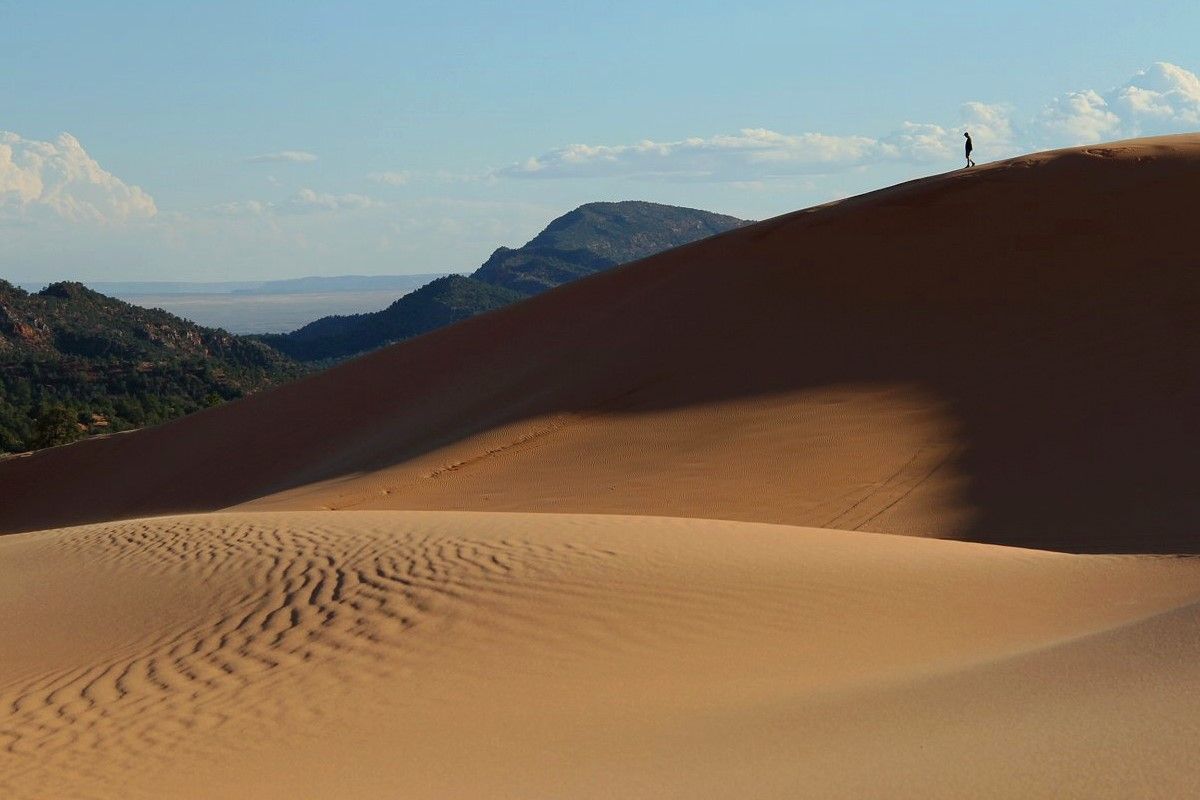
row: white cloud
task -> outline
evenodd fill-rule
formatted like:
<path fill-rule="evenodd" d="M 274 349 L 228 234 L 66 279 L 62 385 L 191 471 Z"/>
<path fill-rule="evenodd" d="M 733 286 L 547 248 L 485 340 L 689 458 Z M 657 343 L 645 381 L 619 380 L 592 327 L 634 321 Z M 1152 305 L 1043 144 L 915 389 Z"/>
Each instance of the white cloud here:
<path fill-rule="evenodd" d="M 1073 91 L 1056 97 L 1043 110 L 1037 121 L 1042 143 L 1074 145 L 1092 143 L 1107 139 L 1185 132 L 1200 126 L 1200 77 L 1180 66 L 1164 62 L 1157 62 L 1150 67 L 1135 74 L 1129 81 L 1102 94 L 1094 90 Z"/>
<path fill-rule="evenodd" d="M 971 133 L 973 141 L 996 155 L 1011 152 L 1016 142 L 1016 136 L 1011 116 L 1011 108 L 1005 104 L 989 104 L 971 100 L 962 106 L 960 119 L 962 129 Z"/>
<path fill-rule="evenodd" d="M 207 208 L 208 212 L 217 216 L 236 217 L 257 217 L 275 214 L 296 214 L 351 211 L 385 206 L 384 204 L 367 196 L 359 194 L 342 194 L 322 193 L 309 188 L 302 188 L 290 197 L 280 202 L 256 200 L 240 200 L 221 203 Z"/>
<path fill-rule="evenodd" d="M 11 275 L 161 277 L 165 269 L 184 277 L 205 277 L 217 269 L 230 276 L 316 274 L 352 262 L 364 271 L 467 269 L 482 261 L 497 243 L 520 244 L 558 213 L 587 200 L 635 196 L 762 218 L 796 206 L 852 195 L 875 186 L 962 166 L 962 130 L 971 130 L 980 163 L 1025 151 L 1200 128 L 1200 77 L 1176 64 L 1156 63 L 1116 87 L 1065 92 L 1045 104 L 1019 109 L 972 100 L 940 119 L 907 121 L 889 130 L 796 133 L 754 127 L 713 135 L 563 146 L 502 170 L 480 173 L 428 170 L 359 172 L 364 187 L 339 187 L 384 195 L 379 186 L 419 186 L 434 194 L 404 199 L 408 192 L 388 191 L 386 203 L 363 194 L 340 194 L 306 188 L 289 195 L 298 185 L 276 179 L 288 165 L 315 161 L 316 155 L 295 150 L 264 154 L 248 160 L 269 165 L 246 182 L 248 199 L 211 205 L 199 212 L 157 211 L 153 197 L 103 170 L 71 136 L 43 143 L 0 132 L 0 266 Z M 599 187 L 586 181 L 514 185 L 511 178 L 579 178 L 609 176 L 622 181 Z M 76 224 L 68 221 L 135 222 L 140 224 Z M 636 180 L 660 181 L 658 186 L 636 189 Z M 378 169 L 404 162 L 379 161 Z"/>
<path fill-rule="evenodd" d="M 905 155 L 916 161 L 934 161 L 949 157 L 951 153 L 954 133 L 939 125 L 924 123 L 914 123 L 905 121 L 899 130 L 884 138 L 883 143 L 892 157 L 899 158 Z"/>
<path fill-rule="evenodd" d="M 883 137 L 813 133 L 790 134 L 755 127 L 735 133 L 662 142 L 650 140 L 618 145 L 572 144 L 497 170 L 496 176 L 514 178 L 572 178 L 617 177 L 650 180 L 686 180 L 751 184 L 778 179 L 831 174 L 889 163 L 918 166 L 961 159 L 963 131 L 970 130 L 978 152 L 990 160 L 1054 146 L 1084 144 L 1104 139 L 1186 131 L 1200 126 L 1200 77 L 1177 65 L 1160 62 L 1136 74 L 1126 84 L 1103 94 L 1090 90 L 1069 92 L 1055 98 L 1033 117 L 1021 122 L 1009 105 L 970 101 L 961 106 L 959 125 L 907 122 Z"/>
<path fill-rule="evenodd" d="M 763 180 L 832 174 L 885 163 L 927 164 L 953 159 L 961 150 L 962 125 L 951 127 L 930 123 L 904 122 L 897 130 L 881 138 L 854 135 L 838 136 L 819 133 L 786 134 L 765 129 L 742 129 L 738 134 L 697 137 L 668 142 L 643 141 L 627 145 L 570 145 L 497 171 L 501 177 L 547 178 L 622 177 L 652 179 L 708 181 L 759 185 Z M 962 106 L 962 121 L 978 143 L 989 145 L 993 153 L 1014 151 L 1014 132 L 1008 106 L 971 102 Z"/>
<path fill-rule="evenodd" d="M 399 186 L 407 184 L 411 177 L 410 173 L 403 171 L 385 171 L 371 173 L 367 176 L 369 180 L 379 183 L 394 186 Z"/>
<path fill-rule="evenodd" d="M 786 134 L 761 128 L 744 129 L 737 133 L 662 142 L 648 140 L 626 145 L 571 145 L 499 170 L 501 176 L 537 178 L 619 177 L 740 182 L 838 172 L 879 162 L 899 159 L 921 161 L 944 155 L 946 131 L 938 126 L 906 123 L 899 133 L 882 140 L 864 136 L 838 136 L 819 133 Z"/>
<path fill-rule="evenodd" d="M 308 152 L 292 150 L 287 150 L 257 155 L 247 158 L 246 161 L 250 163 L 275 163 L 280 162 L 303 163 L 313 162 L 317 160 L 317 155 Z"/>
<path fill-rule="evenodd" d="M 1200 126 L 1200 77 L 1184 68 L 1166 62 L 1157 62 L 1148 69 L 1140 71 L 1124 85 L 1109 93 L 1108 102 L 1124 118 L 1127 131 L 1133 134 L 1175 132 Z"/>
<path fill-rule="evenodd" d="M 153 198 L 139 187 L 127 184 L 100 166 L 85 150 L 76 138 L 67 133 L 60 134 L 53 142 L 25 139 L 12 132 L 0 132 L 0 218 L 26 218 L 46 215 L 72 222 L 115 223 L 152 218 L 158 212 Z"/>
<path fill-rule="evenodd" d="M 272 208 L 272 204 L 263 201 L 253 200 L 244 200 L 221 203 L 208 208 L 212 213 L 223 216 L 258 216 L 269 212 Z"/>
<path fill-rule="evenodd" d="M 378 202 L 366 196 L 359 194 L 346 194 L 338 195 L 327 193 L 320 193 L 308 188 L 303 188 L 281 205 L 278 210 L 300 213 L 319 211 L 330 212 L 334 211 L 355 210 L 377 206 Z"/>
<path fill-rule="evenodd" d="M 1047 141 L 1071 144 L 1081 144 L 1094 142 L 1117 135 L 1121 128 L 1121 120 L 1109 107 L 1105 99 L 1092 89 L 1067 93 L 1056 98 L 1043 109 L 1039 119 L 1042 135 Z"/>

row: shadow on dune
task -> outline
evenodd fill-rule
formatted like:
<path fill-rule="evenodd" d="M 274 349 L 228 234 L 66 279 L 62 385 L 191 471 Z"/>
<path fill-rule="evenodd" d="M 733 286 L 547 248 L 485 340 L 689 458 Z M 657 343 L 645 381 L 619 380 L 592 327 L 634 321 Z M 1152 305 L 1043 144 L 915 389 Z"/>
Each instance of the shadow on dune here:
<path fill-rule="evenodd" d="M 961 440 L 955 466 L 969 481 L 962 500 L 973 509 L 972 523 L 953 538 L 1079 552 L 1200 552 L 1200 492 L 1193 487 L 1200 445 L 1200 271 L 1200 253 L 1185 220 L 1200 168 L 1200 137 L 1176 137 L 1036 156 L 928 179 L 760 223 L 624 267 L 377 353 L 272 392 L 146 431 L 96 440 L 0 462 L 0 530 L 15 531 L 123 517 L 217 509 L 310 483 L 392 466 L 512 421 L 563 411 L 626 414 L 777 394 L 837 384 L 917 384 L 938 398 L 957 416 Z M 780 420 L 777 433 L 786 450 L 788 425 Z M 850 449 L 839 457 L 869 458 Z"/>

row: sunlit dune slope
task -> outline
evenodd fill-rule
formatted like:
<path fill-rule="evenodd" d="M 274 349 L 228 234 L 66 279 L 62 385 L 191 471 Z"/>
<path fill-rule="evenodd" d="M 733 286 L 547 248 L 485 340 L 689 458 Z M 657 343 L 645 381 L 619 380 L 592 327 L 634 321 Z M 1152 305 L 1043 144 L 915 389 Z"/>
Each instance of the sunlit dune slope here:
<path fill-rule="evenodd" d="M 290 386 L 156 428 L 0 461 L 0 530 L 14 531 L 105 519 L 223 508 L 431 508 L 630 513 L 725 518 L 948 537 L 1079 551 L 1195 551 L 1200 543 L 1200 493 L 1193 488 L 1200 449 L 1200 269 L 1200 254 L 1187 221 L 1200 174 L 1200 136 L 1181 136 L 1040 154 L 930 178 L 767 221 L 644 260 L 368 356 Z"/>
<path fill-rule="evenodd" d="M 976 544 L 732 522 L 661 518 L 386 511 L 230 513 L 148 519 L 4 537 L 0 550 L 0 796 L 7 798 L 274 798 L 363 796 L 420 798 L 903 797 L 1182 797 L 1200 780 L 1194 753 L 1200 672 L 1200 562 L 1169 557 L 1068 555 Z"/>

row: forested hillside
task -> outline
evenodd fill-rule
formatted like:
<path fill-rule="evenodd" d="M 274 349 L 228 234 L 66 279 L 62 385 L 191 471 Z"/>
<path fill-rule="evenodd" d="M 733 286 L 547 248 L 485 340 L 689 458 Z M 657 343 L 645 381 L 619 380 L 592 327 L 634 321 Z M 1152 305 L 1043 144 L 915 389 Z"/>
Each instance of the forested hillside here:
<path fill-rule="evenodd" d="M 78 283 L 55 283 L 33 294 L 0 280 L 0 452 L 12 452 L 60 444 L 91 434 L 113 432 L 158 423 L 275 385 L 303 373 L 303 367 L 259 341 L 190 323 L 163 311 L 138 307 L 93 291 Z"/>

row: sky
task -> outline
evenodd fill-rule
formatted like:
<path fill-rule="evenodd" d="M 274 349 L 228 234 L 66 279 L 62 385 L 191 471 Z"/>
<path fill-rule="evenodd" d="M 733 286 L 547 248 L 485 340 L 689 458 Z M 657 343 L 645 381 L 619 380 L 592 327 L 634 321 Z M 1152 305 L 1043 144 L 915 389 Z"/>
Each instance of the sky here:
<path fill-rule="evenodd" d="M 302 276 L 471 271 L 499 245 L 520 246 L 560 214 L 588 201 L 643 199 L 759 219 L 962 165 L 962 131 L 971 130 L 979 163 L 1028 151 L 1200 128 L 1200 3 L 998 2 L 632 2 L 285 2 L 60 2 L 0 0 L 0 277 L 25 284 L 58 280 L 246 280 Z"/>

